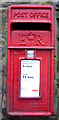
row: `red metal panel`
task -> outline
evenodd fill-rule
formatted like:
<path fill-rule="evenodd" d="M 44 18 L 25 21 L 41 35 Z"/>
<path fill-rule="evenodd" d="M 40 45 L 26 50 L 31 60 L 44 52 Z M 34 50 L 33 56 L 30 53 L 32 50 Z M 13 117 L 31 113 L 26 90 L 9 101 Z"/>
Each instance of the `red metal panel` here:
<path fill-rule="evenodd" d="M 19 46 L 20 48 L 20 46 L 24 47 L 25 45 L 25 49 L 27 47 L 32 47 L 33 46 L 34 47 L 39 46 L 37 47 L 41 46 L 46 47 L 47 45 L 47 47 L 51 46 L 51 32 L 49 31 L 45 31 L 41 30 L 43 31 L 38 30 L 40 31 L 35 30 L 37 31 L 33 31 L 29 30 L 31 31 L 27 30 L 28 31 L 22 30 L 23 31 L 19 30 L 15 31 L 15 30 L 11 32 L 11 46 Z M 48 41 L 47 39 L 48 37 Z"/>
<path fill-rule="evenodd" d="M 13 5 L 9 7 L 8 22 L 8 49 L 7 68 L 7 102 L 6 100 L 7 106 L 7 114 L 13 116 L 49 116 L 53 114 L 53 107 L 54 89 L 54 10 L 52 6 L 40 5 Z M 39 97 L 35 98 L 37 97 L 30 98 L 32 97 L 27 98 L 25 97 L 20 97 L 20 93 L 21 73 L 21 62 L 22 58 L 24 60 L 39 60 L 40 62 L 40 92 Z M 33 50 L 34 52 L 34 58 L 27 58 L 27 51 L 29 50 Z"/>
<path fill-rule="evenodd" d="M 37 20 L 36 21 L 36 22 L 40 19 L 50 20 L 51 19 L 51 15 L 50 10 L 44 9 L 44 11 L 43 13 L 43 9 L 36 9 L 34 12 L 34 9 L 22 9 L 24 10 L 20 9 L 12 9 L 12 19 L 16 20 L 20 20 L 21 22 L 26 21 L 31 21 L 29 22 Z"/>
<path fill-rule="evenodd" d="M 41 80 L 41 93 L 40 93 L 40 101 L 39 98 L 35 98 L 35 99 L 34 98 L 33 99 L 30 98 L 30 99 L 27 99 L 25 98 L 23 99 L 19 97 L 20 96 L 20 93 L 19 93 L 19 96 L 18 96 L 18 93 L 17 92 L 18 92 L 18 90 L 20 91 L 20 88 L 18 89 L 18 87 L 16 85 L 17 84 L 17 81 L 16 80 L 17 80 L 17 76 L 16 75 L 18 75 L 18 74 L 14 74 L 14 88 L 16 88 L 14 92 L 14 110 L 29 111 L 30 112 L 30 111 L 47 111 L 48 106 L 47 106 L 47 92 L 46 91 L 47 91 L 47 67 L 48 67 L 48 59 L 47 56 L 48 56 L 48 51 L 45 51 L 44 53 L 45 53 L 45 56 L 43 56 L 43 51 L 40 51 L 41 52 L 37 51 L 37 58 L 36 59 L 40 59 L 41 58 L 42 59 L 42 73 L 41 74 L 43 75 L 41 76 L 40 79 L 43 79 Z M 14 53 L 15 55 L 14 55 L 14 60 L 16 60 L 14 64 L 15 65 L 14 70 L 16 71 L 14 73 L 17 73 L 18 70 L 19 70 L 18 67 L 21 67 L 19 66 L 19 58 L 20 58 L 20 55 L 17 56 L 17 54 Z M 21 72 L 19 71 L 18 73 L 19 73 L 19 75 L 21 74 L 19 72 Z M 21 78 L 18 78 L 19 80 L 20 81 Z M 25 57 L 21 59 L 25 59 Z M 44 71 L 45 68 L 46 68 L 46 70 Z M 17 69 L 16 66 L 18 66 Z M 18 83 L 20 85 L 20 82 Z M 24 104 L 24 101 L 26 104 Z M 15 64 L 18 64 L 18 65 Z M 41 56 L 39 57 L 39 56 Z M 44 87 L 44 86 L 46 86 Z M 15 58 L 16 58 L 16 59 Z M 44 67 L 43 67 L 44 66 Z M 40 68 L 41 69 L 41 68 Z M 21 70 L 21 69 L 20 70 Z M 19 77 L 20 77 L 20 76 Z M 42 78 L 41 78 L 42 77 Z M 18 97 L 17 96 L 18 96 Z"/>

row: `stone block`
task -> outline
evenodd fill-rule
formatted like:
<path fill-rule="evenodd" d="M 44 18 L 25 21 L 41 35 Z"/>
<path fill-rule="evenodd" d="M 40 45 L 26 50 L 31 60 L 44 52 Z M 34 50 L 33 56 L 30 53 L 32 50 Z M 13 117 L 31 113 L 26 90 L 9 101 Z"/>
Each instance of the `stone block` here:
<path fill-rule="evenodd" d="M 2 58 L 5 56 L 7 58 L 7 42 L 5 42 L 5 43 L 2 47 Z M 7 41 L 7 40 L 6 39 L 6 41 Z M 6 59 L 6 60 L 7 60 L 8 59 Z"/>
<path fill-rule="evenodd" d="M 59 6 L 56 13 L 56 17 L 58 20 L 59 16 Z"/>
<path fill-rule="evenodd" d="M 0 90 L 2 90 L 2 72 L 0 72 Z"/>
<path fill-rule="evenodd" d="M 57 96 L 59 99 L 59 88 L 58 86 L 57 92 Z"/>
<path fill-rule="evenodd" d="M 2 46 L 5 42 L 5 39 L 4 38 L 0 38 L 0 43 Z"/>
<path fill-rule="evenodd" d="M 7 77 L 3 76 L 2 83 L 2 94 L 3 96 L 6 92 L 6 78 Z"/>

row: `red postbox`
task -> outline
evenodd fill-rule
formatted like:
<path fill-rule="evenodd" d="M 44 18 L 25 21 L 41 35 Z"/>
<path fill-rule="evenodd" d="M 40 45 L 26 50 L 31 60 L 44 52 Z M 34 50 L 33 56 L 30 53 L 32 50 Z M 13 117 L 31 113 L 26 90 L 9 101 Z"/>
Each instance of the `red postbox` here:
<path fill-rule="evenodd" d="M 49 116 L 53 114 L 53 107 L 54 89 L 54 47 L 54 10 L 52 6 L 40 5 L 12 5 L 9 7 L 8 16 L 8 50 L 7 69 L 7 110 L 7 114 L 13 116 Z"/>

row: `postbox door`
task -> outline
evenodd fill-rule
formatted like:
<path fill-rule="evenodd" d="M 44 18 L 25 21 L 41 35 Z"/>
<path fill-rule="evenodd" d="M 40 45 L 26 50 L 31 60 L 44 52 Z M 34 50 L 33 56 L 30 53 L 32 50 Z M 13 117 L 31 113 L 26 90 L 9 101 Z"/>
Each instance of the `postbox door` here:
<path fill-rule="evenodd" d="M 36 54 L 36 58 L 30 59 L 32 58 L 28 59 L 30 58 L 26 58 L 26 51 L 28 50 L 22 49 L 20 50 L 14 50 L 14 103 L 13 101 L 14 110 L 20 111 L 25 112 L 23 111 L 28 112 L 33 112 L 31 111 L 37 112 L 44 111 L 42 112 L 49 111 L 50 109 L 50 105 L 49 107 L 50 103 L 50 88 L 49 90 L 50 86 L 50 73 L 49 75 L 50 71 L 50 50 L 41 50 L 37 49 L 32 51 L 36 51 L 33 53 Z M 33 61 L 34 59 L 36 63 L 37 60 L 40 65 L 39 64 L 39 68 L 37 67 L 39 71 L 39 74 L 34 82 L 38 79 L 38 76 L 40 76 L 39 79 L 39 83 L 38 81 L 39 85 L 39 94 L 40 95 L 36 94 L 37 96 L 34 95 L 34 96 L 30 96 L 29 94 L 27 98 L 26 93 L 28 94 L 27 92 L 23 93 L 26 95 L 25 96 L 21 96 L 21 72 L 22 69 L 21 66 L 22 68 L 21 63 L 22 65 L 21 61 L 23 60 L 27 61 L 26 60 L 32 61 L 31 60 Z M 33 90 L 32 92 L 35 92 L 33 91 L 37 92 L 38 91 Z M 23 70 L 23 74 L 25 74 L 25 73 Z M 31 94 L 33 95 L 35 93 Z M 27 89 L 27 84 L 26 87 Z M 31 70 L 33 70 L 32 68 Z M 35 72 L 37 72 L 36 70 Z"/>

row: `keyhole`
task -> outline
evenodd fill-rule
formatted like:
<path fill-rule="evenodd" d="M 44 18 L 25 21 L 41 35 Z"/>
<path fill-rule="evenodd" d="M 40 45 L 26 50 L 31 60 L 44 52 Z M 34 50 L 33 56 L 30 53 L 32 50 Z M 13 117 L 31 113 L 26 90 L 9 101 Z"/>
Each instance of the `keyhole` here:
<path fill-rule="evenodd" d="M 18 83 L 18 78 L 17 81 Z"/>

